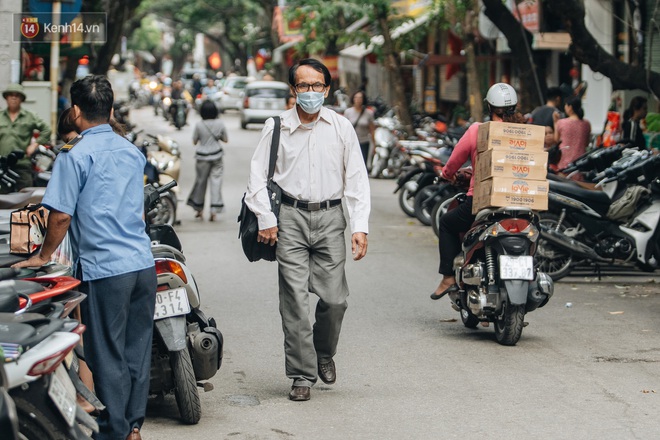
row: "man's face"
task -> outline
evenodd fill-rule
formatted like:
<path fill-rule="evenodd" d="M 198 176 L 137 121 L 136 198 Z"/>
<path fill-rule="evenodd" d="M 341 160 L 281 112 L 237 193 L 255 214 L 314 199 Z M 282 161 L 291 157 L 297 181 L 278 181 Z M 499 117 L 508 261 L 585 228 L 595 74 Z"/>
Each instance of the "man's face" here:
<path fill-rule="evenodd" d="M 296 70 L 295 81 L 295 85 L 303 84 L 312 85 L 318 83 L 325 84 L 325 79 L 323 73 L 317 71 L 310 66 L 306 65 L 300 67 Z M 324 91 L 324 95 L 327 99 L 329 92 L 329 87 L 326 87 Z M 292 94 L 297 97 L 297 92 L 294 86 L 292 89 Z M 308 91 L 312 91 L 311 87 Z M 303 91 L 300 93 L 304 93 L 304 89 Z"/>
<path fill-rule="evenodd" d="M 5 95 L 6 103 L 7 101 L 7 106 L 9 111 L 14 112 L 20 110 L 21 105 L 22 101 L 22 97 L 20 94 L 16 93 L 9 93 Z"/>

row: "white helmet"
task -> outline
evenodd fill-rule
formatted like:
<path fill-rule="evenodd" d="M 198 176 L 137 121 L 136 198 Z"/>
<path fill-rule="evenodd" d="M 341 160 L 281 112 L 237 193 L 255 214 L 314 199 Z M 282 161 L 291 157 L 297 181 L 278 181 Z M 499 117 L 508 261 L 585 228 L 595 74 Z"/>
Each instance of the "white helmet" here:
<path fill-rule="evenodd" d="M 513 87 L 505 83 L 497 83 L 490 87 L 485 99 L 488 104 L 492 107 L 499 107 L 497 108 L 516 106 L 518 102 L 517 95 Z"/>

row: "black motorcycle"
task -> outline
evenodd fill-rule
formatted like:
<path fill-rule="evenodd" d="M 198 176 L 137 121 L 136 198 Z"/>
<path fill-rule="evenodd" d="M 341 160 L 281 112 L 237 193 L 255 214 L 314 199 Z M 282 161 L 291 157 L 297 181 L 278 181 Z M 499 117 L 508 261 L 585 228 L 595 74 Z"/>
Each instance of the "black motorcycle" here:
<path fill-rule="evenodd" d="M 660 267 L 660 156 L 652 156 L 645 152 L 636 152 L 622 158 L 596 176 L 604 190 L 588 190 L 569 183 L 550 181 L 549 202 L 549 211 L 542 214 L 537 266 L 548 273 L 555 280 L 565 277 L 578 265 L 594 265 L 597 271 L 601 265 L 634 263 L 643 270 L 652 271 Z"/>
<path fill-rule="evenodd" d="M 460 312 L 463 324 L 469 328 L 476 328 L 480 322 L 494 323 L 496 340 L 503 345 L 515 345 L 520 339 L 524 325 L 525 314 L 545 305 L 553 294 L 553 282 L 549 276 L 535 269 L 534 258 L 538 236 L 538 215 L 529 209 L 518 207 L 503 207 L 505 208 L 485 209 L 479 212 L 471 229 L 464 235 L 462 243 L 462 252 L 455 258 L 453 263 L 458 289 L 449 293 L 453 308 Z"/>

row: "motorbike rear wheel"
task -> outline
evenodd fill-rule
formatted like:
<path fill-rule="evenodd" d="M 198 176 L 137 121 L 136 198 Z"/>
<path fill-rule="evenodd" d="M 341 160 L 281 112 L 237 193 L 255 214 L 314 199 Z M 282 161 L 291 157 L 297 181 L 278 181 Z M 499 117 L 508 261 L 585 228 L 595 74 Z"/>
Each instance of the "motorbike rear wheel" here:
<path fill-rule="evenodd" d="M 188 348 L 178 351 L 169 353 L 175 388 L 174 392 L 175 397 L 182 421 L 187 424 L 197 424 L 201 417 L 201 404 L 196 382 L 195 374 L 193 368 Z"/>
<path fill-rule="evenodd" d="M 502 317 L 495 320 L 495 333 L 497 341 L 502 345 L 513 346 L 518 342 L 521 336 L 524 323 L 525 309 L 525 305 L 513 305 L 507 302 L 504 305 Z"/>
<path fill-rule="evenodd" d="M 572 256 L 563 250 L 555 246 L 542 238 L 538 239 L 537 250 L 534 258 L 536 269 L 549 275 L 553 281 L 557 281 L 566 276 L 571 272 L 574 263 Z M 559 224 L 559 218 L 556 214 L 545 212 L 540 215 L 539 224 L 547 229 L 556 229 Z M 566 224 L 562 223 L 557 231 L 563 233 L 566 229 Z"/>
<path fill-rule="evenodd" d="M 45 414 L 35 405 L 22 397 L 14 395 L 12 396 L 17 410 L 19 421 L 19 432 L 26 440 L 65 440 L 69 439 L 69 433 L 63 431 L 53 422 L 52 417 L 62 418 L 60 414 L 55 414 L 54 411 L 49 414 Z M 65 423 L 61 421 L 62 426 Z"/>

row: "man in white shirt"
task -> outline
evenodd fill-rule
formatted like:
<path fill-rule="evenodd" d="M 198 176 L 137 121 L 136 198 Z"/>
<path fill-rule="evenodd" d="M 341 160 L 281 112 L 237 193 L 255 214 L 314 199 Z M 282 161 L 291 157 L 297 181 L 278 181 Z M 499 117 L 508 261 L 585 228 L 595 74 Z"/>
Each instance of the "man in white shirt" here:
<path fill-rule="evenodd" d="M 359 260 L 366 255 L 370 198 L 368 176 L 355 130 L 348 120 L 323 106 L 324 99 L 328 96 L 331 77 L 328 68 L 316 59 L 304 59 L 289 70 L 289 81 L 292 95 L 296 97 L 296 106 L 281 115 L 281 137 L 273 180 L 282 188 L 282 204 L 278 220 L 271 210 L 266 186 L 270 149 L 274 124 L 272 118 L 266 122 L 261 139 L 252 159 L 246 202 L 248 206 L 257 216 L 260 228 L 258 241 L 277 246 L 280 306 L 285 340 L 286 374 L 294 382 L 288 398 L 294 401 L 310 400 L 310 388 L 319 378 L 328 385 L 336 381 L 336 369 L 333 361 L 349 293 L 344 269 L 346 254 L 344 231 L 347 225 L 342 206 L 343 198 L 348 210 L 352 235 L 351 242 L 353 260 Z M 313 327 L 308 318 L 308 296 L 311 291 L 319 297 Z"/>

